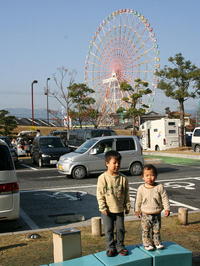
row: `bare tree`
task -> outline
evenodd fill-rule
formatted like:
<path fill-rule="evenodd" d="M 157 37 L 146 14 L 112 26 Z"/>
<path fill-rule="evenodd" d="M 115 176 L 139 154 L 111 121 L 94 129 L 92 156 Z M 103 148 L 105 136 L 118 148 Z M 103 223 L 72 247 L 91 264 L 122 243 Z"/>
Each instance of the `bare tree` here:
<path fill-rule="evenodd" d="M 67 126 L 68 130 L 70 128 L 69 117 L 69 112 L 71 104 L 71 100 L 68 96 L 69 93 L 68 88 L 70 86 L 74 83 L 76 72 L 75 70 L 69 70 L 63 66 L 57 69 L 57 72 L 52 75 L 53 77 L 54 82 L 55 86 L 55 90 L 51 89 L 48 90 L 49 96 L 54 97 L 59 103 L 61 107 L 64 111 L 65 115 L 68 119 L 66 121 Z M 50 110 L 51 115 L 52 114 L 55 113 Z"/>

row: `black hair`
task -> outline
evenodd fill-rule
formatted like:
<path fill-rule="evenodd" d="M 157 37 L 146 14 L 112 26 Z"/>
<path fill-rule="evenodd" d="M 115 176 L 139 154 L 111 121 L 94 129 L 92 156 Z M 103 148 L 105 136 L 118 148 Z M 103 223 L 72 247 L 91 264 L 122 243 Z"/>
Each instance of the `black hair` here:
<path fill-rule="evenodd" d="M 148 164 L 143 167 L 142 176 L 144 175 L 144 171 L 147 170 L 152 170 L 155 176 L 157 177 L 158 175 L 157 169 L 154 165 L 150 164 Z"/>
<path fill-rule="evenodd" d="M 105 153 L 105 160 L 108 164 L 109 162 L 112 158 L 113 158 L 117 159 L 116 160 L 120 162 L 121 160 L 121 154 L 118 152 L 114 150 L 111 150 Z"/>

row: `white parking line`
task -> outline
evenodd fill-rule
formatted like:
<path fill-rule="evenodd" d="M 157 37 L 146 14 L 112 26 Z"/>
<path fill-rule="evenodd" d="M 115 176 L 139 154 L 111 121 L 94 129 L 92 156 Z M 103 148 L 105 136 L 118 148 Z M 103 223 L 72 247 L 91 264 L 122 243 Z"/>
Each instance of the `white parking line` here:
<path fill-rule="evenodd" d="M 22 218 L 30 228 L 32 230 L 39 229 L 39 225 L 38 227 L 37 224 L 24 212 L 22 208 L 20 210 L 20 215 Z"/>
<path fill-rule="evenodd" d="M 179 207 L 177 206 L 183 207 L 194 210 L 195 211 L 199 210 L 199 208 L 193 207 L 189 205 L 184 204 L 173 200 L 169 200 L 170 202 L 171 204 L 172 202 L 171 206 L 174 206 Z"/>
<path fill-rule="evenodd" d="M 25 193 L 44 191 L 48 190 L 48 191 L 65 190 L 73 189 L 88 188 L 96 188 L 96 185 L 82 185 L 84 186 L 80 186 L 64 187 L 47 188 L 43 188 L 38 190 L 21 190 L 21 192 Z M 200 180 L 200 177 L 189 177 L 187 178 L 182 178 L 172 179 L 168 179 L 158 180 L 158 182 L 165 182 L 174 181 L 189 180 L 193 179 L 198 180 Z M 139 182 L 130 182 L 129 185 L 140 184 L 144 183 L 143 181 Z M 54 176 L 57 177 L 63 177 L 61 176 Z"/>
<path fill-rule="evenodd" d="M 34 170 L 38 170 L 38 169 L 25 164 L 20 164 L 26 168 L 28 168 Z"/>

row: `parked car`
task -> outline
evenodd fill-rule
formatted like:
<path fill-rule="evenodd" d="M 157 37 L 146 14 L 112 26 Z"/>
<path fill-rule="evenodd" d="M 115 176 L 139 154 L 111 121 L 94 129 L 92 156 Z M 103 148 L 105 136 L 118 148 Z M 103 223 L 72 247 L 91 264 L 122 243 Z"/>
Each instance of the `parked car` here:
<path fill-rule="evenodd" d="M 19 184 L 17 178 L 14 166 L 9 147 L 8 146 L 4 141 L 0 140 L 0 220 L 14 220 L 18 218 L 19 218 L 20 202 Z"/>
<path fill-rule="evenodd" d="M 99 173 L 105 171 L 105 158 L 104 160 L 105 153 L 109 150 L 117 150 L 122 156 L 121 167 L 121 171 L 125 171 L 129 170 L 132 175 L 140 175 L 142 171 L 143 167 L 144 161 L 142 153 L 142 149 L 138 139 L 136 136 L 110 136 L 106 137 L 102 137 L 89 139 L 73 152 L 61 156 L 57 164 L 57 168 L 60 174 L 70 175 L 76 179 L 81 179 L 92 173 Z"/>
<path fill-rule="evenodd" d="M 16 148 L 12 147 L 14 146 L 12 145 L 10 140 L 9 137 L 5 136 L 0 136 L 0 139 L 4 141 L 5 141 L 9 148 L 11 153 L 12 158 L 15 164 L 18 162 L 18 157 L 17 153 Z"/>
<path fill-rule="evenodd" d="M 18 156 L 29 156 L 30 154 L 31 149 L 33 140 L 36 136 L 38 134 L 38 130 L 29 130 L 25 131 L 22 131 L 18 133 L 17 139 L 17 143 L 16 147 Z"/>
<path fill-rule="evenodd" d="M 200 127 L 196 127 L 193 132 L 192 135 L 192 142 L 191 140 L 192 144 L 192 149 L 196 152 L 200 152 Z"/>
<path fill-rule="evenodd" d="M 106 136 L 111 136 L 116 135 L 115 131 L 111 130 L 113 129 L 100 128 L 96 129 L 92 128 L 94 129 L 80 129 L 70 130 L 68 133 L 68 146 L 72 149 L 70 150 L 74 150 L 84 143 L 86 140 L 97 137 Z"/>
<path fill-rule="evenodd" d="M 65 146 L 61 140 L 60 137 L 50 136 L 39 136 L 34 139 L 31 152 L 32 162 L 36 164 L 40 167 L 44 166 L 45 165 L 56 165 L 58 161 L 60 156 L 69 152 L 69 148 L 65 147 Z"/>

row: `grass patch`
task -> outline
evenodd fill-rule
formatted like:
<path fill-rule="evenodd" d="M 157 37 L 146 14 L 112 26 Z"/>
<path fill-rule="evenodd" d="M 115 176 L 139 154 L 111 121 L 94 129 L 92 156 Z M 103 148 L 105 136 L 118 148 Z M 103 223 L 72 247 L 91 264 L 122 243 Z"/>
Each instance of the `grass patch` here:
<path fill-rule="evenodd" d="M 162 160 L 162 162 L 169 164 L 176 164 L 189 165 L 187 164 L 192 165 L 199 165 L 199 160 L 197 159 L 184 158 L 172 157 L 153 155 L 144 155 L 144 158 L 147 159 L 157 159 Z"/>
<path fill-rule="evenodd" d="M 53 254 L 52 231 L 40 231 L 39 233 L 42 238 L 34 239 L 27 238 L 30 233 L 22 234 L 0 235 L 0 266 L 37 266 L 43 264 L 48 264 L 53 262 Z M 200 212 L 196 213 L 189 213 L 189 224 L 186 226 L 182 226 L 178 224 L 177 216 L 165 217 L 162 218 L 162 239 L 165 241 L 173 241 L 194 252 L 199 252 L 200 248 L 200 243 L 199 239 L 200 233 Z M 82 251 L 83 255 L 87 255 L 93 253 L 101 251 L 105 249 L 105 241 L 104 236 L 100 237 L 93 237 L 91 234 L 91 227 L 78 227 L 81 231 L 82 247 Z M 141 243 L 140 221 L 132 221 L 126 222 L 126 235 L 125 244 L 128 245 L 137 244 Z"/>

